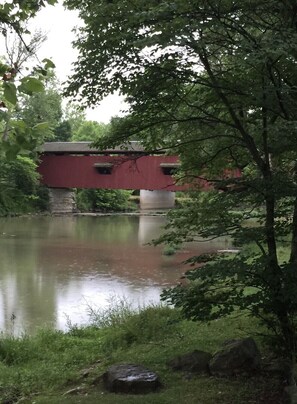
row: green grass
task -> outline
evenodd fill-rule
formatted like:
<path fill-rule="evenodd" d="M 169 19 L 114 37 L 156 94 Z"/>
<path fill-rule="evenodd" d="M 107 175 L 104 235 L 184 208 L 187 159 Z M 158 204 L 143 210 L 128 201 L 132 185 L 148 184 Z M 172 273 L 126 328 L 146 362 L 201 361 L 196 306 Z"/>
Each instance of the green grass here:
<path fill-rule="evenodd" d="M 0 403 L 12 403 L 22 399 L 22 403 L 64 403 L 97 403 L 116 404 L 124 403 L 161 404 L 178 403 L 223 404 L 260 403 L 266 394 L 265 389 L 273 389 L 271 378 L 267 381 L 259 376 L 252 378 L 236 378 L 222 379 L 203 376 L 191 376 L 170 370 L 165 363 L 175 356 L 197 349 L 214 353 L 225 339 L 252 336 L 256 327 L 249 318 L 245 317 L 216 321 L 211 324 L 199 324 L 182 320 L 178 311 L 165 307 L 151 307 L 143 309 L 138 313 L 134 313 L 126 304 L 115 307 L 106 313 L 92 313 L 93 325 L 86 328 L 71 327 L 68 333 L 48 330 L 43 330 L 31 337 L 14 338 L 3 336 L 0 340 Z M 104 390 L 100 377 L 110 365 L 119 362 L 135 362 L 146 366 L 158 373 L 165 387 L 160 392 L 141 396 L 111 394 Z M 64 395 L 66 391 L 81 387 L 81 394 L 71 395 Z M 88 375 L 83 374 L 88 368 Z"/>

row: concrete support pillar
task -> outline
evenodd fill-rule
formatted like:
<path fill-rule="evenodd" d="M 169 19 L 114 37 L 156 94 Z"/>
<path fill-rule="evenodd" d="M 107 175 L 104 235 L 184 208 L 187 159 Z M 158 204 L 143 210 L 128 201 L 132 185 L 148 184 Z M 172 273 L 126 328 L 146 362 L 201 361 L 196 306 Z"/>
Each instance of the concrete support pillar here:
<path fill-rule="evenodd" d="M 140 190 L 140 209 L 144 210 L 155 209 L 169 209 L 174 207 L 175 201 L 175 192 L 170 191 L 156 190 L 152 191 L 144 190 Z"/>
<path fill-rule="evenodd" d="M 50 212 L 53 213 L 61 214 L 66 213 L 72 213 L 74 212 L 76 208 L 75 199 L 75 193 L 72 189 L 64 188 L 49 188 L 49 200 Z"/>

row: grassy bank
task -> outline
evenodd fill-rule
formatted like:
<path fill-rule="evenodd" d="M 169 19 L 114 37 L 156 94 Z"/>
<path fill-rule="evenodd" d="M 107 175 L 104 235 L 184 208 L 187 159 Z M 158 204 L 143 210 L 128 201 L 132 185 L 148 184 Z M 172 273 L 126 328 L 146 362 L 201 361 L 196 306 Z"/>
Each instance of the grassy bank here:
<path fill-rule="evenodd" d="M 270 375 L 267 379 L 262 375 L 257 375 L 253 378 L 235 378 L 225 379 L 188 375 L 170 370 L 166 365 L 167 361 L 177 355 L 196 349 L 206 350 L 212 353 L 217 350 L 224 340 L 237 337 L 254 336 L 255 325 L 246 317 L 216 321 L 208 326 L 181 320 L 178 311 L 167 308 L 154 307 L 144 309 L 137 314 L 132 312 L 124 305 L 104 314 L 92 313 L 92 325 L 86 328 L 71 326 L 68 333 L 46 330 L 41 330 L 35 336 L 16 338 L 2 336 L 0 343 L 0 391 L 1 403 L 12 403 L 16 402 L 29 403 L 102 403 L 106 404 L 131 403 L 156 404 L 183 403 L 220 404 L 243 403 L 278 403 L 277 392 L 278 386 L 273 384 Z M 109 365 L 118 362 L 132 362 L 142 364 L 157 372 L 162 380 L 164 387 L 160 392 L 141 396 L 111 394 L 105 391 L 100 377 Z"/>

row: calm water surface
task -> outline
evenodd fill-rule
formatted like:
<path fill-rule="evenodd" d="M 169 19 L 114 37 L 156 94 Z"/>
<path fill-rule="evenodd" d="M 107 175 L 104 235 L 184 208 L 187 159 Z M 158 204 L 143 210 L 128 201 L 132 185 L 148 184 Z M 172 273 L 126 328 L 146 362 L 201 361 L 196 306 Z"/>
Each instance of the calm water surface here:
<path fill-rule="evenodd" d="M 46 325 L 65 330 L 69 320 L 74 324 L 88 323 L 89 307 L 103 308 L 109 305 L 116 297 L 120 298 L 124 297 L 136 307 L 159 302 L 159 296 L 162 288 L 177 284 L 182 273 L 186 268 L 180 263 L 193 253 L 212 251 L 230 246 L 226 240 L 209 243 L 203 243 L 188 247 L 171 257 L 162 255 L 163 247 L 154 247 L 146 245 L 151 239 L 158 237 L 166 218 L 158 216 L 121 216 L 89 217 L 37 217 L 0 219 L 0 331 L 18 334 L 22 331 L 33 333 L 38 327 Z"/>

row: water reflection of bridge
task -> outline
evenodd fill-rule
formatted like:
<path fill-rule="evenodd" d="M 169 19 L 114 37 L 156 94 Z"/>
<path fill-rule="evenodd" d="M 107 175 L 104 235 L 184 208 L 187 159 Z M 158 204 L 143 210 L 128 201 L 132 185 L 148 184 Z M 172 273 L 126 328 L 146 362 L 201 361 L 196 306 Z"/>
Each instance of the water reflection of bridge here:
<path fill-rule="evenodd" d="M 102 150 L 98 150 L 91 147 L 89 142 L 53 142 L 44 144 L 40 158 L 40 164 L 38 170 L 41 175 L 42 183 L 48 186 L 50 190 L 53 210 L 73 210 L 73 202 L 71 190 L 75 188 L 120 189 L 140 190 L 140 203 L 142 209 L 165 208 L 170 208 L 174 206 L 175 191 L 184 189 L 184 186 L 177 185 L 173 175 L 179 165 L 178 156 L 166 156 L 164 152 L 151 154 L 145 151 L 138 142 L 130 142 L 124 147 Z"/>
<path fill-rule="evenodd" d="M 36 328 L 48 324 L 61 328 L 66 328 L 66 313 L 75 322 L 80 323 L 87 320 L 87 308 L 86 301 L 99 307 L 107 307 L 109 295 L 125 296 L 135 305 L 159 301 L 159 293 L 163 288 L 177 283 L 185 267 L 180 263 L 193 254 L 206 252 L 229 247 L 224 243 L 202 243 L 198 246 L 187 247 L 171 257 L 162 255 L 163 246 L 155 248 L 146 244 L 153 238 L 158 237 L 166 218 L 158 216 L 144 216 L 78 217 L 74 216 L 56 217 L 46 216 L 37 217 L 1 218 L 0 249 L 1 262 L 0 285 L 0 329 L 17 333 L 24 327 L 29 333 L 33 333 Z"/>

